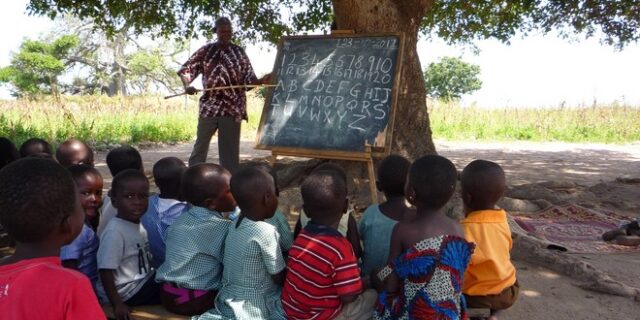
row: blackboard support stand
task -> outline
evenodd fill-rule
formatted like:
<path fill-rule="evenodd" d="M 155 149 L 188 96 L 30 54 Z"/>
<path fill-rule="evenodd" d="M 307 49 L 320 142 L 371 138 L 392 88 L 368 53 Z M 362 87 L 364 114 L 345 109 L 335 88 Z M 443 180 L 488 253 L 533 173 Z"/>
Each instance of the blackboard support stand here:
<path fill-rule="evenodd" d="M 269 162 L 272 167 L 276 164 L 278 156 L 290 156 L 310 158 L 320 158 L 340 160 L 355 161 L 366 162 L 368 174 L 370 192 L 372 203 L 379 203 L 378 193 L 375 183 L 376 179 L 372 154 L 370 146 L 366 146 L 365 152 L 357 154 L 350 152 L 340 153 L 342 152 L 336 152 L 329 155 L 322 154 L 320 157 L 317 152 L 310 151 L 306 152 L 299 150 L 291 150 L 287 148 L 271 148 L 272 154 L 269 159 Z"/>

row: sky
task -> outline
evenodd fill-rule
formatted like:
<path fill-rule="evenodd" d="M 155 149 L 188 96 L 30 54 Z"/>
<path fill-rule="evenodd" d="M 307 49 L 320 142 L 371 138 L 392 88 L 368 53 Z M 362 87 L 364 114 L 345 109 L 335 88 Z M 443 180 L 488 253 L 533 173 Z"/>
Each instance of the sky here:
<path fill-rule="evenodd" d="M 640 44 L 632 43 L 620 51 L 610 46 L 600 44 L 597 38 L 586 39 L 581 38 L 577 41 L 562 39 L 552 35 L 531 35 L 525 38 L 515 36 L 509 45 L 493 40 L 478 41 L 476 45 L 480 50 L 477 54 L 468 47 L 449 46 L 440 40 L 419 40 L 418 51 L 423 68 L 444 56 L 455 56 L 481 67 L 482 89 L 463 98 L 463 104 L 484 107 L 533 107 L 586 106 L 615 103 L 640 106 Z M 48 18 L 28 16 L 25 12 L 27 0 L 4 1 L 0 13 L 0 30 L 4 30 L 0 43 L 0 66 L 6 66 L 24 38 L 37 38 L 52 28 L 53 24 Z M 276 49 L 260 45 L 247 47 L 246 50 L 258 75 L 266 74 L 271 71 L 276 54 Z M 191 51 L 195 51 L 200 45 L 204 44 L 204 40 L 193 40 L 191 44 Z M 0 98 L 9 98 L 9 91 L 2 87 L 0 91 Z"/>

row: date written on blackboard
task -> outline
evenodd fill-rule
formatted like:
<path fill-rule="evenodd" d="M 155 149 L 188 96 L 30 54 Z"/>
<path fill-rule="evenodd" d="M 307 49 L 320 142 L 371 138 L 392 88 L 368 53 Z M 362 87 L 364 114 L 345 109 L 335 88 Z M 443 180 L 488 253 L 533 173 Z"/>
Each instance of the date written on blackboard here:
<path fill-rule="evenodd" d="M 386 37 L 354 37 L 319 39 L 294 39 L 286 40 L 277 58 L 275 74 L 277 85 L 267 103 L 263 120 L 260 143 L 264 145 L 360 151 L 367 145 L 377 145 L 380 133 L 386 130 L 391 112 L 398 51 L 398 38 L 391 36 Z"/>

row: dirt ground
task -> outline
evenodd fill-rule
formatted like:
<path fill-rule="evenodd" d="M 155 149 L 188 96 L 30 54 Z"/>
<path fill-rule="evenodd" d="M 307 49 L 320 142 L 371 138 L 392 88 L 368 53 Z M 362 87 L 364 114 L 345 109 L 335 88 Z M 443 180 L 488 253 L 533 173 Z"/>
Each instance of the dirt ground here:
<path fill-rule="evenodd" d="M 506 199 L 513 210 L 525 212 L 534 211 L 546 203 L 556 204 L 569 202 L 592 207 L 603 207 L 631 217 L 640 215 L 640 143 L 616 146 L 592 144 L 534 143 L 436 142 L 438 153 L 454 161 L 459 170 L 473 159 L 485 159 L 494 161 L 502 165 L 507 174 L 510 187 Z M 561 320 L 594 319 L 640 319 L 640 302 L 629 297 L 616 296 L 584 289 L 585 283 L 577 277 L 552 271 L 558 269 L 551 266 L 542 266 L 529 260 L 515 260 L 518 271 L 518 277 L 521 287 L 521 294 L 517 303 L 503 315 L 502 319 L 556 319 Z M 627 254 L 587 254 L 573 255 L 614 279 L 640 289 L 640 253 Z M 174 156 L 187 161 L 192 144 L 180 144 L 141 150 L 146 171 L 150 171 L 154 163 L 163 157 Z M 245 160 L 268 157 L 269 151 L 253 150 L 253 141 L 243 141 L 241 145 L 241 159 Z M 104 161 L 106 152 L 98 152 L 96 159 L 97 167 L 102 171 L 108 186 L 111 180 Z M 214 142 L 211 146 L 209 161 L 217 162 L 217 147 Z"/>

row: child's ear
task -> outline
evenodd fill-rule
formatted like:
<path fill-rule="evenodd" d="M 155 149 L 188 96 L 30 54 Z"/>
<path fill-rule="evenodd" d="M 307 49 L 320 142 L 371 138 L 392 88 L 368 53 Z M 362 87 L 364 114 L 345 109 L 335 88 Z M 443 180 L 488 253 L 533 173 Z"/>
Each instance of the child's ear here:
<path fill-rule="evenodd" d="M 206 198 L 204 201 L 205 208 L 212 211 L 218 211 L 216 210 L 217 204 L 218 204 L 216 199 L 214 198 Z"/>
<path fill-rule="evenodd" d="M 74 227 L 71 220 L 72 216 L 71 215 L 67 215 L 67 216 L 63 218 L 59 225 L 59 233 L 64 241 L 64 245 L 66 245 L 72 242 L 75 238 L 74 234 L 75 232 Z"/>
<path fill-rule="evenodd" d="M 415 198 L 415 190 L 412 188 L 408 188 L 406 189 L 407 193 L 405 196 L 406 200 L 412 205 L 415 206 L 416 199 Z"/>

